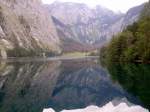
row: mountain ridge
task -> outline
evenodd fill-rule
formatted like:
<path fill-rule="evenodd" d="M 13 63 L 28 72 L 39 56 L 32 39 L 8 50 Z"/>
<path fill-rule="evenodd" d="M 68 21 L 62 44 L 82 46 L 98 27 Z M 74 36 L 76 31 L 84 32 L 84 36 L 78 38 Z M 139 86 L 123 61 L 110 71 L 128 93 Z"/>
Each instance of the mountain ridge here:
<path fill-rule="evenodd" d="M 80 52 L 93 50 L 98 49 L 109 41 L 112 37 L 114 35 L 123 30 L 123 28 L 137 20 L 138 16 L 143 5 L 134 8 L 126 14 L 117 14 L 110 10 L 101 6 L 97 6 L 96 8 L 92 9 L 84 4 L 72 3 L 62 3 L 56 2 L 50 5 L 43 5 L 41 0 L 29 0 L 25 1 L 21 0 L 0 0 L 0 44 L 1 42 L 0 49 L 0 57 L 4 58 L 11 57 L 20 57 L 43 56 L 51 56 L 56 54 L 60 54 L 62 52 L 71 52 L 78 51 Z M 137 13 L 130 13 L 135 11 Z M 131 21 L 130 18 L 134 18 Z"/>
<path fill-rule="evenodd" d="M 83 44 L 82 48 L 80 45 L 80 47 L 86 51 L 86 48 L 90 50 L 93 49 L 97 49 L 104 45 L 106 43 L 115 35 L 120 32 L 127 26 L 138 20 L 138 17 L 144 5 L 144 4 L 131 8 L 126 14 L 118 13 L 120 14 L 115 13 L 112 11 L 108 9 L 101 6 L 98 6 L 94 8 L 89 8 L 87 5 L 79 3 L 73 3 L 69 2 L 65 3 L 59 2 L 55 2 L 49 5 L 45 5 L 45 7 L 49 10 L 49 14 L 53 16 L 53 20 L 56 26 L 57 32 L 61 32 L 60 39 L 62 34 L 64 34 L 63 39 L 63 43 L 67 43 L 67 39 L 72 40 L 72 42 Z M 71 51 L 72 47 L 67 44 Z M 83 47 L 84 45 L 88 46 L 90 47 Z M 83 50 L 78 50 L 81 51 Z"/>

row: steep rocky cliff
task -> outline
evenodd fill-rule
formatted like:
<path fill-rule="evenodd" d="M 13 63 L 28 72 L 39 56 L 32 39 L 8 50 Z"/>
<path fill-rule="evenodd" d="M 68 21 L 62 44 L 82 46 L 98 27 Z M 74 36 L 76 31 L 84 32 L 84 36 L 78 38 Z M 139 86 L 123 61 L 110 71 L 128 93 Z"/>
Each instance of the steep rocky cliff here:
<path fill-rule="evenodd" d="M 128 10 L 126 14 L 124 14 L 124 16 L 110 27 L 110 30 L 114 35 L 120 32 L 126 28 L 127 26 L 132 24 L 137 21 L 140 17 L 140 15 L 145 5 L 146 4 L 142 4 L 138 6 L 136 6 Z M 109 37 L 112 38 L 112 37 L 113 36 Z M 107 39 L 110 40 L 112 39 Z"/>
<path fill-rule="evenodd" d="M 130 25 L 137 21 L 138 20 L 141 13 L 145 5 L 146 4 L 142 4 L 142 5 L 137 6 L 130 9 L 128 11 L 124 17 L 122 23 L 122 27 L 121 25 L 122 29 L 123 29 L 129 25 Z"/>
<path fill-rule="evenodd" d="M 41 5 L 42 4 L 40 0 L 0 0 L 0 49 L 1 53 L 0 54 L 3 58 L 6 58 L 8 54 L 8 56 L 18 57 L 27 56 L 35 56 L 35 55 L 39 56 L 44 54 L 47 53 L 51 54 L 52 53 L 58 53 L 60 52 L 59 45 L 59 39 L 57 34 L 56 29 L 49 14 L 48 13 Z"/>
<path fill-rule="evenodd" d="M 142 12 L 141 17 L 150 17 L 150 0 L 149 1 L 147 4 L 145 4 L 144 10 Z"/>

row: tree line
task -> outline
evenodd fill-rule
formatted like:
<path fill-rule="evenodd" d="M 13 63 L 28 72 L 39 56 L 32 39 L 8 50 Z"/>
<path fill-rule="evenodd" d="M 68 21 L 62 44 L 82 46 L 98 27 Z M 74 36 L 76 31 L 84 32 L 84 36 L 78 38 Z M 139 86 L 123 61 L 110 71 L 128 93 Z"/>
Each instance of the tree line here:
<path fill-rule="evenodd" d="M 150 7 L 150 3 L 147 3 L 145 6 L 144 10 L 142 12 L 139 20 L 131 25 L 130 25 L 120 33 L 114 36 L 108 45 L 102 48 L 101 51 L 100 55 L 102 59 L 105 59 L 106 61 L 113 62 L 150 62 L 150 12 L 149 14 Z"/>

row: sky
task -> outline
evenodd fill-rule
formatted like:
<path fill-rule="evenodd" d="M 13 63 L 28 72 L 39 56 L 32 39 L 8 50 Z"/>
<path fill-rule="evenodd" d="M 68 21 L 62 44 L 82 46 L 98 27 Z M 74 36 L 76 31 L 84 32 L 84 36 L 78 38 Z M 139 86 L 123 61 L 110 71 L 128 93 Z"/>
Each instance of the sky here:
<path fill-rule="evenodd" d="M 120 12 L 119 11 L 124 13 L 129 9 L 133 7 L 141 4 L 148 1 L 149 0 L 58 0 L 56 1 L 65 2 L 69 2 L 84 3 L 88 5 L 88 6 L 93 8 L 94 7 L 97 5 L 101 5 L 102 6 L 110 9 L 116 12 Z M 42 0 L 44 4 L 50 4 L 54 2 L 55 1 L 57 0 Z"/>

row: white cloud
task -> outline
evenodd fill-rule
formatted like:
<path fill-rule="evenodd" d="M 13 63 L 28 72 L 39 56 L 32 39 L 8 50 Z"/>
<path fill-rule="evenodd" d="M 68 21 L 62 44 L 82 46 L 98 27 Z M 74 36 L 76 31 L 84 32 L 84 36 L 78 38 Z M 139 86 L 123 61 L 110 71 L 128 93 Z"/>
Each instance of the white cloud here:
<path fill-rule="evenodd" d="M 125 12 L 130 8 L 141 4 L 148 1 L 149 0 L 58 0 L 56 1 L 67 2 L 71 2 L 84 3 L 91 7 L 93 7 L 97 5 L 101 5 L 110 9 L 114 11 L 118 11 Z M 49 4 L 50 4 L 54 2 L 55 1 L 57 0 L 41 0 L 44 2 L 42 3 Z"/>

